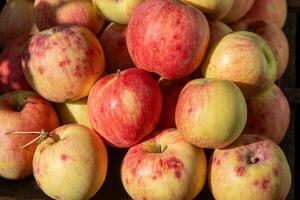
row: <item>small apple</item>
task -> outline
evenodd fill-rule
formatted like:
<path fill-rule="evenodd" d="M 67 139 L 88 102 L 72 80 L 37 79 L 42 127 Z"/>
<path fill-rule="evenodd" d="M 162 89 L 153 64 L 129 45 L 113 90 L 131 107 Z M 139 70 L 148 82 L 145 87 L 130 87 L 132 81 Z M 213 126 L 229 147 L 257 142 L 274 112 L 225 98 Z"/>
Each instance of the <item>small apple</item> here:
<path fill-rule="evenodd" d="M 233 31 L 229 26 L 222 22 L 217 20 L 215 21 L 209 21 L 210 33 L 210 46 L 216 42 L 216 41 L 221 39 L 222 38 L 226 35 L 233 32 Z"/>
<path fill-rule="evenodd" d="M 261 37 L 254 33 L 245 31 L 239 31 L 227 35 L 213 45 L 208 53 L 202 66 L 201 67 L 204 77 L 208 78 L 225 79 L 235 82 L 241 89 L 247 99 L 253 98 L 271 86 L 275 82 L 277 69 L 276 65 L 276 61 L 271 49 L 265 41 Z"/>
<path fill-rule="evenodd" d="M 151 133 L 156 126 L 159 120 L 162 108 L 162 95 L 158 83 L 147 71 L 136 68 L 132 68 L 124 71 L 108 75 L 100 79 L 92 88 L 88 97 L 88 113 L 92 126 L 96 131 L 98 133 L 113 146 L 121 148 L 127 148 L 137 143 L 145 136 Z"/>
<path fill-rule="evenodd" d="M 0 96 L 0 177 L 15 180 L 24 178 L 32 173 L 32 161 L 36 146 L 35 144 L 22 148 L 22 146 L 35 139 L 36 135 L 32 134 L 26 134 L 22 135 L 14 134 L 13 132 L 41 131 L 43 129 L 47 131 L 51 131 L 59 126 L 59 121 L 55 110 L 51 104 L 47 101 L 33 92 L 22 90 L 10 92 Z"/>
<path fill-rule="evenodd" d="M 244 128 L 244 133 L 256 134 L 261 135 L 270 139 L 277 143 L 281 142 L 285 135 L 289 126 L 290 118 L 290 110 L 289 103 L 287 99 L 279 87 L 275 83 L 272 87 L 257 97 L 252 99 L 247 102 L 248 112 L 248 117 L 245 129 Z"/>
<path fill-rule="evenodd" d="M 247 118 L 247 110 L 245 98 L 239 88 L 234 83 L 225 80 L 209 79 L 195 79 L 185 85 L 181 92 L 176 106 L 175 117 L 176 127 L 186 140 L 197 147 L 206 148 L 221 148 L 228 145 L 240 136 L 245 126 Z"/>
<path fill-rule="evenodd" d="M 129 54 L 126 43 L 126 34 L 127 26 L 114 23 L 110 23 L 106 28 L 101 34 L 99 38 L 101 44 L 103 49 L 106 62 L 105 71 L 108 73 L 116 73 L 118 69 L 120 70 L 124 70 L 135 66 Z"/>
<path fill-rule="evenodd" d="M 187 142 L 176 129 L 167 129 L 156 133 L 155 136 L 140 143 L 130 148 L 124 158 L 121 165 L 121 177 L 123 185 L 128 194 L 134 199 L 160 200 L 193 200 L 201 190 L 206 180 L 207 162 L 203 149 L 195 147 Z"/>
<path fill-rule="evenodd" d="M 232 0 L 234 1 L 233 5 L 230 10 L 224 18 L 222 18 L 222 22 L 223 21 L 226 23 L 232 23 L 237 21 L 243 17 L 251 8 L 253 5 L 255 1 L 256 0 Z"/>
<path fill-rule="evenodd" d="M 82 125 L 76 124 L 71 124 L 59 127 L 50 133 L 48 138 L 39 144 L 34 155 L 33 162 L 33 171 L 34 177 L 39 187 L 49 196 L 54 199 L 65 199 L 74 200 L 89 199 L 97 193 L 104 181 L 106 176 L 108 160 L 106 148 L 100 137 L 91 129 Z"/>
<path fill-rule="evenodd" d="M 281 148 L 274 142 L 264 137 L 251 134 L 249 135 L 241 135 L 239 139 L 229 146 L 223 149 L 219 149 L 215 150 L 211 157 L 208 176 L 209 184 L 214 197 L 217 200 L 269 200 L 275 200 L 273 199 L 283 200 L 287 198 L 291 185 L 291 174 L 288 162 Z"/>
<path fill-rule="evenodd" d="M 162 78 L 172 80 L 182 78 L 187 76 L 197 69 L 202 61 L 209 43 L 209 26 L 205 16 L 201 12 L 188 5 L 168 0 L 146 0 L 134 12 L 128 25 L 126 39 L 129 52 L 132 59 L 136 66 L 145 70 L 159 74 Z"/>
<path fill-rule="evenodd" d="M 53 102 L 64 102 L 77 100 L 87 96 L 91 87 L 102 74 L 104 70 L 104 57 L 102 48 L 96 37 L 91 31 L 84 27 L 79 25 L 61 25 L 41 32 L 33 36 L 25 48 L 24 51 L 22 63 L 23 72 L 27 80 L 34 90 L 46 99 Z"/>
<path fill-rule="evenodd" d="M 74 123 L 78 123 L 86 126 L 90 128 L 92 128 L 90 121 L 88 117 L 87 104 L 87 97 L 84 98 L 76 101 L 61 103 L 57 103 L 56 102 L 55 107 L 61 123 L 61 125 L 71 124 Z"/>

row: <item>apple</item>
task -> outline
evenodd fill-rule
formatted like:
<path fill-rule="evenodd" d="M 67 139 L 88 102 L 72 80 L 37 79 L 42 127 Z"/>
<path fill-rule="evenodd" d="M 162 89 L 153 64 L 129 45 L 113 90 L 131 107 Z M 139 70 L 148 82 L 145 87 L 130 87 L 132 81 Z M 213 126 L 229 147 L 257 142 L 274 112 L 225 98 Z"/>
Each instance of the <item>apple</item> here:
<path fill-rule="evenodd" d="M 104 70 L 104 57 L 102 48 L 96 37 L 91 31 L 84 27 L 79 25 L 61 25 L 41 32 L 33 36 L 25 48 L 22 63 L 23 72 L 27 80 L 34 90 L 46 99 L 53 102 L 59 102 L 74 101 L 82 98 L 88 95 L 89 90 L 102 74 Z"/>
<path fill-rule="evenodd" d="M 14 40 L 8 43 L 6 47 L 3 50 L 0 55 L 0 94 L 8 92 L 14 90 L 31 90 L 31 88 L 29 84 L 26 80 L 22 71 L 21 59 L 23 50 L 25 46 L 27 41 L 30 37 L 28 34 L 27 36 L 23 35 L 25 36 L 20 36 L 18 37 Z"/>
<path fill-rule="evenodd" d="M 287 16 L 287 1 L 285 0 L 256 0 L 254 4 L 247 14 L 244 17 L 244 19 L 258 19 L 266 21 L 273 23 L 279 27 L 280 29 L 284 26 Z"/>
<path fill-rule="evenodd" d="M 22 135 L 14 134 L 11 132 L 19 131 L 23 132 L 30 131 L 41 131 L 42 128 L 47 131 L 51 131 L 59 126 L 59 121 L 55 110 L 51 104 L 47 101 L 33 92 L 23 90 L 13 91 L 0 96 L 0 177 L 13 180 L 21 179 L 32 174 L 32 161 L 36 145 L 34 144 L 23 148 L 21 147 L 36 138 L 36 134 L 26 134 Z"/>
<path fill-rule="evenodd" d="M 71 124 L 74 123 L 78 123 L 86 126 L 90 128 L 92 128 L 90 121 L 88 117 L 87 104 L 87 97 L 84 98 L 76 101 L 61 103 L 57 103 L 56 102 L 55 107 L 61 123 L 61 125 Z"/>
<path fill-rule="evenodd" d="M 210 33 L 210 46 L 216 42 L 216 41 L 221 39 L 222 38 L 226 35 L 233 32 L 233 30 L 229 26 L 222 22 L 217 20 L 213 21 L 209 21 Z"/>
<path fill-rule="evenodd" d="M 35 21 L 33 10 L 33 2 L 29 0 L 9 0 L 4 6 L 1 11 L 0 16 L 0 47 L 3 48 L 7 45 L 7 43 L 13 40 L 19 36 L 24 35 L 33 34 L 38 32 L 38 30 L 36 26 Z"/>
<path fill-rule="evenodd" d="M 100 79 L 92 88 L 88 97 L 88 113 L 92 126 L 107 142 L 116 147 L 123 148 L 127 148 L 137 143 L 145 136 L 151 133 L 156 126 L 159 120 L 162 108 L 162 95 L 158 83 L 149 73 L 144 70 L 136 68 L 132 68 L 124 71 L 108 75 Z"/>
<path fill-rule="evenodd" d="M 277 72 L 276 81 L 277 79 L 278 81 L 285 71 L 287 67 L 289 58 L 289 48 L 288 41 L 283 31 L 275 25 L 269 22 L 268 22 L 261 20 L 249 19 L 245 19 L 247 20 L 243 20 L 236 23 L 231 26 L 235 31 L 250 31 L 255 33 L 259 35 L 267 42 L 271 49 L 275 57 L 277 65 Z"/>
<path fill-rule="evenodd" d="M 186 140 L 197 147 L 215 149 L 224 147 L 228 145 L 238 138 L 242 132 L 245 126 L 247 118 L 247 108 L 245 99 L 240 89 L 233 83 L 227 80 L 209 79 L 194 79 L 185 85 L 181 92 L 176 106 L 175 117 L 176 127 Z"/>
<path fill-rule="evenodd" d="M 207 166 L 207 161 L 203 149 L 194 146 L 188 143 L 176 129 L 167 129 L 159 132 L 153 137 L 142 142 L 130 148 L 124 158 L 121 165 L 121 177 L 123 185 L 128 194 L 134 199 L 139 200 L 145 199 L 150 200 L 154 200 L 158 199 L 165 200 L 193 200 L 201 190 L 206 180 Z"/>
<path fill-rule="evenodd" d="M 271 88 L 263 93 L 257 97 L 248 101 L 247 103 L 248 111 L 248 118 L 244 132 L 249 133 L 261 135 L 270 139 L 277 143 L 281 142 L 285 135 L 289 126 L 290 118 L 290 110 L 289 103 L 287 99 L 279 87 L 275 83 Z"/>
<path fill-rule="evenodd" d="M 253 5 L 255 1 L 256 0 L 233 0 L 233 5 L 230 10 L 224 18 L 222 18 L 222 22 L 223 21 L 227 23 L 232 23 L 237 21 L 243 17 L 249 11 Z"/>
<path fill-rule="evenodd" d="M 162 78 L 172 80 L 185 77 L 195 71 L 202 61 L 209 42 L 209 25 L 204 15 L 199 11 L 188 5 L 167 0 L 147 0 L 135 10 L 129 23 L 127 29 L 126 39 L 129 52 L 132 59 L 136 66 L 145 70 L 159 74 Z"/>
<path fill-rule="evenodd" d="M 226 16 L 229 11 L 230 11 L 232 6 L 233 6 L 234 0 L 209 0 L 211 1 L 203 0 L 180 0 L 183 2 L 187 3 L 200 10 L 208 16 L 209 18 L 214 19 L 220 19 Z"/>
<path fill-rule="evenodd" d="M 104 19 L 99 16 L 93 6 L 92 2 L 89 0 L 35 0 L 34 5 L 34 11 L 37 24 L 40 30 L 48 29 L 55 26 L 69 24 L 76 24 L 84 26 L 88 28 L 96 34 L 100 32 L 104 24 Z"/>
<path fill-rule="evenodd" d="M 288 162 L 281 148 L 274 142 L 264 137 L 252 134 L 247 135 L 241 135 L 239 139 L 229 146 L 223 149 L 218 149 L 213 152 L 209 166 L 208 178 L 210 187 L 214 197 L 217 200 L 227 200 L 231 199 L 240 200 L 275 200 L 273 199 L 283 200 L 287 198 L 291 185 L 291 174 Z"/>
<path fill-rule="evenodd" d="M 116 73 L 118 69 L 123 70 L 136 66 L 133 63 L 128 51 L 126 43 L 126 34 L 127 26 L 114 23 L 110 23 L 102 33 L 99 38 L 101 44 L 103 48 L 104 53 L 106 62 L 105 71 L 108 73 Z"/>
<path fill-rule="evenodd" d="M 120 1 L 102 0 L 92 0 L 93 3 L 96 10 L 100 16 L 104 16 L 108 21 L 113 22 L 120 24 L 127 24 L 131 17 L 134 10 L 145 0 L 124 0 Z"/>
<path fill-rule="evenodd" d="M 211 47 L 201 68 L 204 76 L 207 78 L 226 79 L 235 82 L 241 89 L 247 99 L 253 98 L 271 86 L 275 81 L 277 68 L 274 56 L 269 46 L 261 37 L 254 33 L 245 31 L 239 31 L 227 35 Z"/>
<path fill-rule="evenodd" d="M 108 158 L 106 148 L 100 137 L 91 129 L 82 125 L 76 124 L 71 124 L 59 127 L 50 133 L 50 137 L 43 141 L 38 146 L 34 155 L 33 162 L 33 173 L 36 181 L 41 190 L 53 199 L 75 199 L 73 200 L 90 199 L 99 190 L 105 180 L 108 162 Z"/>

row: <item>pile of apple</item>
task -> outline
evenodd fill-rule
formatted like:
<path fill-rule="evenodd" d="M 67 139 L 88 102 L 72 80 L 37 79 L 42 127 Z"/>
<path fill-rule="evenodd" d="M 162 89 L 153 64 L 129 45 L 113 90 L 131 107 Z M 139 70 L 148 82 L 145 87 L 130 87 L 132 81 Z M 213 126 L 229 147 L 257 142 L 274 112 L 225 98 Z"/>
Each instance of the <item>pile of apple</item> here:
<path fill-rule="evenodd" d="M 196 198 L 207 180 L 215 200 L 282 200 L 286 198 L 291 186 L 291 174 L 286 157 L 278 145 L 284 137 L 289 126 L 290 114 L 289 103 L 281 90 L 275 83 L 283 74 L 288 64 L 289 50 L 286 37 L 281 29 L 285 23 L 287 12 L 287 0 L 92 0 L 8 0 L 0 15 L 0 108 L 0 177 L 13 180 L 21 179 L 33 173 L 38 186 L 50 197 L 63 200 L 88 199 L 95 195 L 104 182 L 107 170 L 108 156 L 104 143 L 115 148 L 129 148 L 120 167 L 122 184 L 129 195 L 136 200 L 184 200 Z M 214 150 L 208 163 L 203 148 Z"/>

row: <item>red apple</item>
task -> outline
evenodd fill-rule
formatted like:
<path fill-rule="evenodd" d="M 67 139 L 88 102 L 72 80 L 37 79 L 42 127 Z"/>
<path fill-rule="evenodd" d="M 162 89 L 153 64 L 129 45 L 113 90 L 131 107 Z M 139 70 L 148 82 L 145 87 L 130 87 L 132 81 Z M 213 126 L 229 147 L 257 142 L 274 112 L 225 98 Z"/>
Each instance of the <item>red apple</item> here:
<path fill-rule="evenodd" d="M 53 102 L 59 102 L 74 101 L 82 98 L 88 95 L 89 90 L 96 81 L 102 74 L 104 70 L 104 57 L 102 47 L 94 34 L 85 27 L 77 25 L 62 25 L 41 32 L 33 36 L 25 48 L 22 64 L 24 74 L 27 80 L 35 91 L 45 98 Z"/>
<path fill-rule="evenodd" d="M 211 157 L 211 161 L 209 167 L 209 171 L 208 178 L 210 187 L 214 197 L 217 200 L 269 200 L 275 200 L 273 199 L 283 200 L 287 198 L 291 185 L 291 174 L 288 162 L 281 148 L 274 142 L 264 137 L 256 135 L 242 135 L 239 139 L 229 146 L 225 148 L 215 150 Z"/>
<path fill-rule="evenodd" d="M 41 97 L 34 93 L 29 91 L 18 90 L 4 94 L 5 95 L 0 96 L 0 177 L 8 179 L 20 179 L 32 174 L 32 161 L 36 146 L 35 144 L 22 148 L 22 146 L 35 139 L 37 136 L 33 134 L 20 135 L 11 133 L 12 132 L 17 131 L 41 131 L 42 128 L 47 131 L 51 131 L 59 126 L 59 121 L 54 108 L 50 103 Z M 12 134 L 7 135 L 8 132 Z"/>
<path fill-rule="evenodd" d="M 288 41 L 283 31 L 275 25 L 269 22 L 266 22 L 262 20 L 248 19 L 244 20 L 243 20 L 236 23 L 231 26 L 235 31 L 250 31 L 255 33 L 259 35 L 267 42 L 271 49 L 275 57 L 277 65 L 277 75 L 276 79 L 279 80 L 287 68 L 289 56 L 289 48 Z"/>
<path fill-rule="evenodd" d="M 84 26 L 88 28 L 96 34 L 98 34 L 102 28 L 104 24 L 104 19 L 98 16 L 93 4 L 90 0 L 35 0 L 34 5 L 34 11 L 37 23 L 40 30 L 48 29 L 55 26 L 69 24 L 76 24 Z"/>
<path fill-rule="evenodd" d="M 13 40 L 19 36 L 37 33 L 38 31 L 35 22 L 33 10 L 33 2 L 30 0 L 9 0 L 4 6 L 1 11 L 0 18 L 0 47 L 3 48 L 7 45 L 7 43 Z"/>
<path fill-rule="evenodd" d="M 207 161 L 203 149 L 195 147 L 187 142 L 176 129 L 169 129 L 159 132 L 158 132 L 156 136 L 130 148 L 124 158 L 121 167 L 121 177 L 123 185 L 128 194 L 134 199 L 139 200 L 181 200 L 185 199 L 189 200 L 195 198 L 202 188 L 206 179 Z"/>
<path fill-rule="evenodd" d="M 275 142 L 279 144 L 284 137 L 287 131 L 289 125 L 290 119 L 290 110 L 289 103 L 287 99 L 281 90 L 278 86 L 274 84 L 271 88 L 256 98 L 252 99 L 247 102 L 248 112 L 248 117 L 246 126 L 244 132 L 249 133 L 261 135 L 273 140 Z"/>
<path fill-rule="evenodd" d="M 22 69 L 21 61 L 22 53 L 27 41 L 30 37 L 31 36 L 19 36 L 19 37 L 9 43 L 3 50 L 0 55 L 0 94 L 8 92 L 14 90 L 30 90 L 31 88 L 24 76 Z"/>
<path fill-rule="evenodd" d="M 199 11 L 190 6 L 172 1 L 166 0 L 145 0 L 134 12 L 129 23 L 126 38 L 129 52 L 133 61 L 138 68 L 146 69 L 147 71 L 154 72 L 158 74 L 165 79 L 178 79 L 189 75 L 199 66 L 202 61 L 209 42 L 209 28 L 208 23 L 204 15 Z"/>
<path fill-rule="evenodd" d="M 100 137 L 91 129 L 82 125 L 76 124 L 73 124 L 60 127 L 51 132 L 49 137 L 38 145 L 33 160 L 33 171 L 35 179 L 39 187 L 49 196 L 54 199 L 89 199 L 96 194 L 102 185 L 105 179 L 107 170 L 107 165 L 108 161 L 106 148 Z"/>
<path fill-rule="evenodd" d="M 255 1 L 255 0 L 234 0 L 233 6 L 232 6 L 230 10 L 225 17 L 221 19 L 223 21 L 227 23 L 232 23 L 237 21 L 243 17 L 251 8 L 253 5 Z M 261 0 L 256 0 L 258 1 L 260 1 Z"/>
<path fill-rule="evenodd" d="M 100 79 L 92 88 L 88 97 L 88 111 L 92 126 L 104 139 L 114 146 L 122 148 L 127 148 L 137 143 L 145 136 L 152 132 L 158 122 L 162 108 L 162 95 L 158 83 L 149 73 L 141 69 L 134 68 L 106 76 Z"/>
<path fill-rule="evenodd" d="M 118 69 L 123 70 L 133 67 L 134 67 L 134 65 L 129 54 L 126 43 L 126 34 L 127 26 L 114 23 L 110 23 L 102 33 L 99 39 L 103 48 L 104 53 L 106 62 L 105 71 L 108 73 L 113 73 L 117 72 Z"/>
<path fill-rule="evenodd" d="M 244 19 L 258 19 L 266 21 L 273 23 L 279 27 L 280 29 L 284 26 L 287 16 L 287 1 L 285 0 L 256 0 L 254 4 L 248 13 L 245 15 Z"/>

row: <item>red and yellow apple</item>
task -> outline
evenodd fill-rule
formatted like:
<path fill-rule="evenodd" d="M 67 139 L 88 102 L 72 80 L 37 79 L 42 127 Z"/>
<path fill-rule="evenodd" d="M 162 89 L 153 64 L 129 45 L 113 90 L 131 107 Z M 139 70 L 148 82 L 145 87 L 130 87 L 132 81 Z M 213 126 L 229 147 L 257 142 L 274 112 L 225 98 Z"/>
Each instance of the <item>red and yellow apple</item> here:
<path fill-rule="evenodd" d="M 34 155 L 33 162 L 33 175 L 40 189 L 53 199 L 89 199 L 97 193 L 104 181 L 106 176 L 108 160 L 106 148 L 100 137 L 91 129 L 82 125 L 76 124 L 71 124 L 59 127 L 50 133 L 50 137 L 43 141 L 38 146 Z"/>
<path fill-rule="evenodd" d="M 177 79 L 185 77 L 192 73 L 201 63 L 207 48 L 209 41 L 209 25 L 204 15 L 199 11 L 188 5 L 182 4 L 167 0 L 147 0 L 135 10 L 129 23 L 127 29 L 126 39 L 129 52 L 132 59 L 136 66 L 145 70 L 156 73 L 165 79 Z"/>
<path fill-rule="evenodd" d="M 176 108 L 175 115 L 175 120 L 177 128 L 186 140 L 197 147 L 206 148 L 221 148 L 227 146 L 239 137 L 245 126 L 247 118 L 247 108 L 245 99 L 240 89 L 233 83 L 227 80 L 207 79 L 194 79 L 184 86 L 180 94 Z"/>
<path fill-rule="evenodd" d="M 104 57 L 102 48 L 96 37 L 91 31 L 84 27 L 79 25 L 61 25 L 41 32 L 33 36 L 25 48 L 22 63 L 23 72 L 27 80 L 34 90 L 46 99 L 55 102 L 59 102 L 74 101 L 82 98 L 88 95 L 90 89 L 102 74 L 104 70 Z"/>
<path fill-rule="evenodd" d="M 159 120 L 162 108 L 162 95 L 158 83 L 147 71 L 136 68 L 132 68 L 124 71 L 108 75 L 100 79 L 92 88 L 88 97 L 88 113 L 92 126 L 107 142 L 113 146 L 121 148 L 127 148 L 136 144 L 145 136 L 151 133 L 157 125 Z"/>
<path fill-rule="evenodd" d="M 201 190 L 206 180 L 207 162 L 203 149 L 194 146 L 188 143 L 176 129 L 167 129 L 156 133 L 156 136 L 146 140 L 130 148 L 122 161 L 121 170 L 121 177 L 123 185 L 128 194 L 134 199 L 160 200 L 193 200 Z"/>
<path fill-rule="evenodd" d="M 222 22 L 223 21 L 227 23 L 232 23 L 237 21 L 243 17 L 251 8 L 253 5 L 255 1 L 256 0 L 233 0 L 233 4 L 230 10 L 224 18 L 222 18 Z"/>
<path fill-rule="evenodd" d="M 34 140 L 37 136 L 34 134 L 17 134 L 12 132 L 40 131 L 43 129 L 47 131 L 51 131 L 60 125 L 54 107 L 47 101 L 33 92 L 22 90 L 5 93 L 4 95 L 0 96 L 0 177 L 15 180 L 23 178 L 30 175 L 32 172 L 32 160 L 36 147 L 36 143 L 23 148 L 21 147 Z"/>
<path fill-rule="evenodd" d="M 283 200 L 287 198 L 291 185 L 291 174 L 288 162 L 281 148 L 274 142 L 264 137 L 252 134 L 248 135 L 243 135 L 231 145 L 225 148 L 215 150 L 212 155 L 209 166 L 209 173 L 208 175 L 209 185 L 215 199 L 218 200 L 254 200 L 275 200 L 273 199 Z"/>

